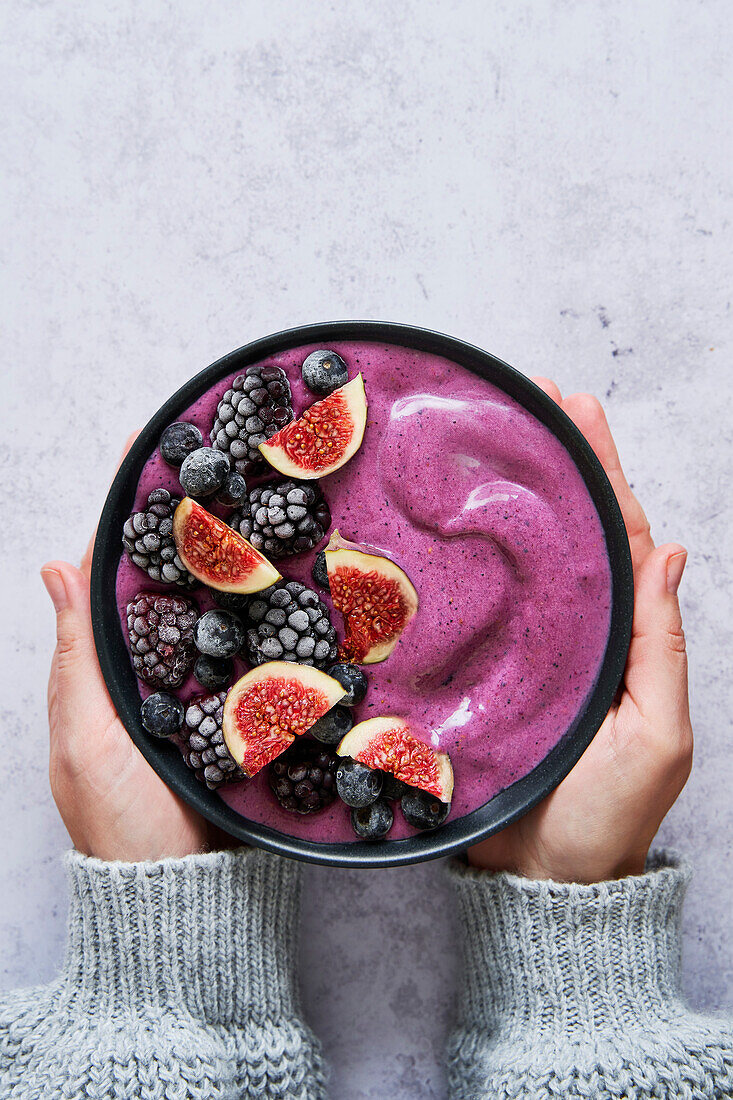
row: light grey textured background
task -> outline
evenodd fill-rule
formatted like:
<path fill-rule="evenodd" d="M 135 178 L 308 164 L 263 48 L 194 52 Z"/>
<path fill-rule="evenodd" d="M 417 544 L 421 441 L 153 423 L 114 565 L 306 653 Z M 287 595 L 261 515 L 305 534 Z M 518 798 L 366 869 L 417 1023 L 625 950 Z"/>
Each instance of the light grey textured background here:
<path fill-rule="evenodd" d="M 732 91 L 725 74 L 730 9 L 725 0 L 429 2 L 127 2 L 5 2 L 0 9 L 2 103 L 2 377 L 0 469 L 3 503 L 2 783 L 0 885 L 0 985 L 44 981 L 58 964 L 64 936 L 65 898 L 58 856 L 68 843 L 47 789 L 44 693 L 54 622 L 37 570 L 51 556 L 78 559 L 97 516 L 123 439 L 193 372 L 247 340 L 296 323 L 340 317 L 381 317 L 431 326 L 481 344 L 526 372 L 549 373 L 567 390 L 588 389 L 604 398 L 625 464 L 660 539 L 681 539 L 691 550 L 682 595 L 690 645 L 697 756 L 693 779 L 662 829 L 663 838 L 688 852 L 698 869 L 686 910 L 685 983 L 695 1004 L 725 1008 L 733 1003 L 731 841 L 731 546 L 730 181 L 726 160 Z M 335 1066 L 334 1095 L 345 1100 L 444 1096 L 438 1060 L 457 980 L 452 905 L 438 865 L 383 872 L 308 871 L 303 980 L 309 1012 Z"/>

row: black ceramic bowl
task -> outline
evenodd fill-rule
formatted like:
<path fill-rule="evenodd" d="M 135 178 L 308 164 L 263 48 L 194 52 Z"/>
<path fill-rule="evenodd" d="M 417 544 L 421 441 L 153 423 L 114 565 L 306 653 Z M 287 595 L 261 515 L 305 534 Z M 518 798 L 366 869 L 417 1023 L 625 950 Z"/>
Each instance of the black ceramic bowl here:
<path fill-rule="evenodd" d="M 484 351 L 446 335 L 409 326 L 371 321 L 344 321 L 293 328 L 253 342 L 221 358 L 186 383 L 156 413 L 141 432 L 117 474 L 105 504 L 97 533 L 91 577 L 91 602 L 94 633 L 101 668 L 117 711 L 138 748 L 168 785 L 209 820 L 239 839 L 293 858 L 334 865 L 363 866 L 393 866 L 421 861 L 454 852 L 499 830 L 527 812 L 568 774 L 592 739 L 609 709 L 623 673 L 630 637 L 633 606 L 633 577 L 627 536 L 617 500 L 601 466 L 588 443 L 558 406 L 523 375 Z M 240 816 L 196 779 L 184 762 L 177 747 L 146 735 L 140 721 L 140 696 L 116 608 L 115 581 L 121 550 L 121 529 L 132 508 L 138 479 L 164 428 L 221 379 L 265 357 L 305 343 L 327 347 L 340 340 L 367 340 L 404 346 L 445 357 L 493 383 L 525 407 L 558 437 L 580 470 L 600 516 L 606 539 L 612 575 L 612 612 L 609 639 L 597 682 L 581 713 L 557 745 L 528 775 L 498 793 L 480 808 L 435 830 L 396 841 L 319 843 L 292 837 Z"/>

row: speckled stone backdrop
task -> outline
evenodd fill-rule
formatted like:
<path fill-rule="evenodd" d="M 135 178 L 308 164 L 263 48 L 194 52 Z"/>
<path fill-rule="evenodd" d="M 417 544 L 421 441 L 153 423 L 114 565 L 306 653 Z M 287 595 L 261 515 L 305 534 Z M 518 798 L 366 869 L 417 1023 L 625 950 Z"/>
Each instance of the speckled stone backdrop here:
<path fill-rule="evenodd" d="M 184 379 L 223 353 L 257 336 L 297 323 L 339 317 L 389 318 L 435 327 L 484 346 L 524 371 L 550 374 L 566 390 L 589 389 L 604 399 L 627 469 L 660 539 L 681 539 L 691 550 L 682 596 L 689 637 L 697 754 L 694 776 L 661 833 L 692 856 L 698 870 L 686 909 L 685 985 L 695 1004 L 724 1008 L 733 1002 L 731 840 L 731 546 L 730 180 L 725 154 L 732 91 L 725 79 L 729 6 L 724 0 L 429 2 L 261 2 L 5 0 L 1 8 L 3 335 L 0 465 L 2 496 L 2 857 L 0 861 L 0 984 L 45 981 L 58 964 L 64 938 L 65 896 L 58 855 L 69 843 L 48 792 L 45 678 L 53 641 L 52 613 L 37 571 L 50 556 L 78 559 L 101 507 L 121 444 Z M 439 1058 L 457 981 L 452 902 L 438 864 L 366 874 L 308 869 L 303 977 L 308 1010 L 335 1067 L 334 1095 L 344 1100 L 444 1096 Z"/>

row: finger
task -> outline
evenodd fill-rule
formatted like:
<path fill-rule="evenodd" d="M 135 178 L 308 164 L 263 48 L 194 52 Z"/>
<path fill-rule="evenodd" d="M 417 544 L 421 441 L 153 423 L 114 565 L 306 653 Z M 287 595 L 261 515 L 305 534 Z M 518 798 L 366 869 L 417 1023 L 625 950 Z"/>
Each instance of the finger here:
<path fill-rule="evenodd" d="M 558 386 L 555 382 L 542 376 L 532 376 L 531 381 L 540 388 L 558 404 L 562 402 L 562 396 Z"/>
<path fill-rule="evenodd" d="M 636 580 L 635 602 L 632 637 L 625 674 L 625 687 L 640 713 L 664 730 L 668 721 L 671 729 L 679 717 L 689 718 L 685 643 L 677 591 L 687 559 L 687 551 L 678 544 L 668 544 L 653 551 L 643 563 Z"/>
<path fill-rule="evenodd" d="M 89 580 L 91 573 L 91 568 L 97 531 L 97 526 L 94 531 L 81 560 L 80 568 L 85 577 Z M 134 442 L 139 434 L 139 430 L 135 430 L 127 439 L 121 455 L 116 467 L 115 474 L 116 474 Z"/>
<path fill-rule="evenodd" d="M 96 681 L 101 681 L 91 623 L 88 580 L 80 570 L 65 562 L 55 561 L 42 566 L 41 575 L 55 608 L 57 641 L 54 676 L 58 708 L 81 713 L 87 706 L 95 691 Z"/>
<path fill-rule="evenodd" d="M 617 450 L 603 409 L 599 401 L 593 395 L 580 393 L 565 398 L 562 402 L 563 409 L 587 439 L 603 466 L 619 503 L 628 535 L 635 575 L 637 570 L 654 548 L 648 520 L 641 506 L 632 491 L 623 472 Z"/>

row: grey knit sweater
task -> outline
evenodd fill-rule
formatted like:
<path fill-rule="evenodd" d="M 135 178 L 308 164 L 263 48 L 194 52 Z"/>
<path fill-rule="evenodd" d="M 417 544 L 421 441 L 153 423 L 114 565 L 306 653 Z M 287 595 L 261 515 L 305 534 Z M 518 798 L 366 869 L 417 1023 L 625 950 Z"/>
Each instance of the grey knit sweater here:
<path fill-rule="evenodd" d="M 68 948 L 63 970 L 49 986 L 0 995 L 0 1100 L 215 1100 L 252 1097 L 318 1100 L 326 1095 L 324 1065 L 319 1045 L 303 1021 L 294 974 L 300 867 L 257 851 L 238 850 L 146 864 L 105 863 L 70 852 L 67 859 L 71 895 Z M 463 928 L 465 969 L 456 1028 L 450 1040 L 447 1061 L 451 1096 L 467 1100 L 571 1098 L 733 1097 L 733 1042 L 728 1024 L 689 1013 L 679 997 L 679 918 L 688 872 L 672 857 L 661 856 L 642 877 L 588 887 L 532 882 L 508 875 L 489 875 L 452 864 Z"/>

